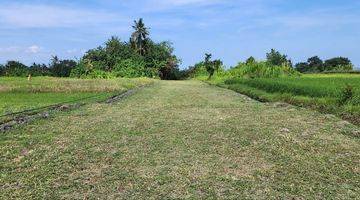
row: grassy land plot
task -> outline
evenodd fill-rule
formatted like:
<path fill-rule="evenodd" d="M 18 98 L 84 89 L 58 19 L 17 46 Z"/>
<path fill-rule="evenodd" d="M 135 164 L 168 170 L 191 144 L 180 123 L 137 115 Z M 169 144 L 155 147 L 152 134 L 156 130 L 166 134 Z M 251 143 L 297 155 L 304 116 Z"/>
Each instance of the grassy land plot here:
<path fill-rule="evenodd" d="M 360 129 L 335 117 L 292 106 L 282 107 L 257 102 L 235 92 L 196 81 L 159 81 L 116 104 L 89 104 L 73 111 L 61 113 L 47 120 L 34 121 L 30 124 L 0 135 L 0 188 L 0 199 L 22 198 L 27 199 L 41 198 L 46 199 L 142 199 L 146 198 L 155 199 L 232 199 L 346 199 L 357 198 L 360 194 L 359 180 L 360 140 L 354 136 Z"/>
<path fill-rule="evenodd" d="M 32 109 L 56 104 L 72 102 L 87 102 L 100 100 L 125 91 L 132 88 L 150 83 L 153 80 L 147 79 L 122 79 L 100 80 L 88 80 L 63 78 L 41 77 L 37 77 L 28 82 L 26 78 L 0 78 L 0 115 L 16 112 L 28 109 Z"/>

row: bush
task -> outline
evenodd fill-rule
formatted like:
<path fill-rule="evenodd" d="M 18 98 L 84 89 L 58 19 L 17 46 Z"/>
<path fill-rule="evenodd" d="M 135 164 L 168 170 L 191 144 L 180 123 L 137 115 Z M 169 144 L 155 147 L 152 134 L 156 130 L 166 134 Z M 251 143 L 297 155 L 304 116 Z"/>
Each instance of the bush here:
<path fill-rule="evenodd" d="M 159 73 L 161 79 L 164 80 L 178 80 L 183 78 L 181 73 L 178 67 L 177 62 L 172 60 L 168 60 L 168 61 L 165 66 L 160 68 Z"/>
<path fill-rule="evenodd" d="M 348 102 L 353 98 L 354 94 L 353 87 L 351 85 L 347 84 L 342 90 L 340 94 L 339 102 L 340 104 L 344 104 Z"/>
<path fill-rule="evenodd" d="M 91 72 L 87 75 L 82 77 L 83 78 L 100 79 L 108 79 L 115 78 L 115 77 L 113 73 L 100 70 L 95 70 Z"/>
<path fill-rule="evenodd" d="M 300 62 L 299 64 L 298 62 L 295 66 L 295 69 L 300 72 L 303 73 L 309 72 L 313 72 L 308 63 L 306 62 Z"/>
<path fill-rule="evenodd" d="M 145 62 L 140 60 L 126 59 L 127 60 L 122 60 L 118 61 L 115 66 L 113 72 L 113 74 L 117 77 L 124 77 L 128 78 L 139 77 L 143 77 L 148 75 L 145 69 Z"/>
<path fill-rule="evenodd" d="M 204 62 L 199 62 L 198 64 L 197 62 L 194 66 L 190 66 L 187 73 L 188 75 L 188 77 L 193 78 L 203 76 L 207 76 L 208 74 L 208 73 L 205 67 Z"/>
<path fill-rule="evenodd" d="M 266 54 L 267 60 L 267 61 L 270 65 L 277 66 L 282 66 L 284 65 L 291 66 L 291 61 L 287 59 L 287 55 L 284 55 L 272 48 L 270 52 Z"/>
<path fill-rule="evenodd" d="M 267 62 L 254 62 L 256 63 L 248 64 L 244 63 L 240 63 L 234 68 L 229 71 L 230 76 L 233 77 L 257 78 L 273 78 L 285 76 L 297 76 L 301 75 L 292 68 L 288 66 L 277 66 L 271 65 Z"/>

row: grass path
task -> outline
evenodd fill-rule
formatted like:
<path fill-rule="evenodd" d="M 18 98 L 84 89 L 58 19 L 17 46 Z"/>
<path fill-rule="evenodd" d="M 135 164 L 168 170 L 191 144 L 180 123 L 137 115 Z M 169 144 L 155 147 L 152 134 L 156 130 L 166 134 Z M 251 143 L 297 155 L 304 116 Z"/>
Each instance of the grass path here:
<path fill-rule="evenodd" d="M 122 198 L 126 199 L 157 198 L 249 198 L 253 199 L 284 198 L 295 198 L 314 199 L 333 198 L 348 199 L 360 196 L 360 148 L 359 129 L 334 117 L 317 113 L 309 110 L 278 104 L 264 104 L 249 99 L 232 91 L 193 81 L 171 82 L 158 82 L 151 87 L 146 88 L 116 104 L 92 104 L 67 113 L 62 113 L 48 120 L 37 121 L 33 123 L 0 135 L 0 199 L 20 198 L 27 199 L 37 198 L 54 199 L 107 199 Z"/>

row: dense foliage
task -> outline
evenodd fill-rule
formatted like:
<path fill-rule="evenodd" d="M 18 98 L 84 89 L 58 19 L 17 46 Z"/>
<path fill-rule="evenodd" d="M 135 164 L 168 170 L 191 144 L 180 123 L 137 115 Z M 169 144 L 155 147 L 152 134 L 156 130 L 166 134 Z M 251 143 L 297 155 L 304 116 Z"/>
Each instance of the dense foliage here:
<path fill-rule="evenodd" d="M 254 78 L 270 78 L 288 76 L 296 76 L 300 74 L 291 67 L 286 65 L 273 65 L 270 63 L 266 61 L 262 61 L 258 62 L 254 61 L 256 62 L 246 63 L 240 63 L 235 67 L 229 70 L 229 73 L 231 77 L 235 77 Z"/>
<path fill-rule="evenodd" d="M 329 72 L 352 71 L 353 69 L 353 65 L 349 59 L 344 57 L 337 57 L 329 59 L 324 61 L 319 58 L 318 56 L 315 56 L 308 59 L 307 62 L 301 62 L 295 65 L 296 70 L 303 73 L 310 73 Z"/>
<path fill-rule="evenodd" d="M 77 62 L 72 60 L 61 60 L 57 57 L 56 56 L 51 59 L 50 70 L 53 76 L 60 77 L 69 77 L 72 70 L 77 64 Z"/>
<path fill-rule="evenodd" d="M 5 65 L 1 71 L 2 71 L 3 75 L 8 76 L 27 76 L 28 72 L 28 67 L 25 65 L 17 61 L 8 61 Z"/>
<path fill-rule="evenodd" d="M 222 79 L 239 77 L 248 78 L 270 78 L 288 76 L 297 76 L 301 74 L 291 67 L 291 62 L 286 55 L 283 55 L 279 52 L 273 49 L 267 54 L 267 60 L 263 61 L 256 61 L 254 57 L 250 57 L 244 62 L 239 62 L 236 66 L 226 70 L 222 67 L 222 61 L 218 60 L 211 61 L 211 54 L 205 54 L 205 61 L 196 64 L 188 69 L 188 73 L 189 77 L 201 77 L 208 76 L 208 80 L 212 78 L 215 73 L 217 77 Z"/>
<path fill-rule="evenodd" d="M 73 60 L 60 60 L 56 55 L 52 58 L 49 65 L 39 64 L 35 63 L 29 67 L 17 61 L 9 61 L 4 66 L 0 66 L 0 76 L 27 76 L 30 74 L 33 76 L 50 76 L 63 77 L 92 78 L 104 78 L 125 77 L 129 78 L 138 77 L 150 77 L 154 78 L 158 77 L 162 79 L 180 79 L 186 73 L 179 70 L 178 64 L 181 62 L 173 53 L 174 49 L 170 42 L 155 42 L 149 38 L 149 30 L 145 25 L 142 19 L 138 19 L 133 26 L 134 31 L 131 36 L 129 42 L 123 41 L 113 35 L 104 45 L 87 51 L 83 57 L 77 62 Z"/>
<path fill-rule="evenodd" d="M 134 29 L 134 33 L 131 35 L 130 42 L 121 41 L 118 37 L 112 37 L 102 46 L 90 50 L 85 54 L 71 74 L 71 76 L 76 77 L 104 78 L 113 77 L 159 77 L 163 79 L 178 79 L 179 70 L 178 66 L 179 60 L 173 53 L 173 48 L 171 42 L 164 42 L 156 43 L 149 38 L 149 32 L 141 18 L 139 21 L 135 21 Z"/>
<path fill-rule="evenodd" d="M 209 74 L 209 75 L 208 79 L 212 79 L 211 78 L 214 74 L 215 72 L 219 70 L 219 69 L 222 65 L 222 61 L 218 59 L 216 60 L 211 61 L 212 54 L 205 54 L 205 58 L 204 65 L 206 70 Z"/>
<path fill-rule="evenodd" d="M 49 76 L 53 75 L 50 68 L 47 65 L 43 64 L 38 64 L 34 63 L 29 67 L 28 71 L 30 72 L 27 72 L 33 76 Z"/>
<path fill-rule="evenodd" d="M 71 71 L 77 64 L 77 62 L 73 60 L 61 60 L 56 56 L 55 56 L 51 59 L 51 63 L 48 66 L 44 64 L 39 64 L 33 63 L 30 67 L 20 62 L 16 61 L 8 61 L 4 66 L 0 65 L 0 76 L 19 77 L 23 77 L 27 76 L 31 74 L 33 76 L 48 76 L 63 77 L 67 77 L 69 76 Z"/>
<path fill-rule="evenodd" d="M 209 80 L 215 73 L 217 78 L 225 79 L 228 78 L 272 78 L 294 76 L 299 76 L 303 73 L 317 73 L 321 72 L 325 73 L 336 72 L 354 72 L 352 63 L 348 58 L 338 57 L 323 61 L 317 56 L 312 57 L 307 60 L 307 62 L 302 62 L 297 64 L 293 68 L 292 62 L 287 56 L 274 49 L 270 49 L 272 50 L 266 54 L 266 60 L 262 61 L 257 61 L 254 57 L 250 57 L 244 62 L 239 62 L 237 65 L 226 70 L 222 66 L 222 62 L 219 60 L 211 61 L 211 54 L 205 54 L 205 61 L 200 62 L 191 67 L 189 67 L 185 74 L 190 78 L 203 77 L 208 76 Z"/>
<path fill-rule="evenodd" d="M 270 66 L 292 66 L 292 62 L 287 57 L 287 55 L 284 55 L 272 48 L 270 52 L 266 54 L 267 61 Z M 250 61 L 252 61 L 251 57 L 250 56 Z"/>

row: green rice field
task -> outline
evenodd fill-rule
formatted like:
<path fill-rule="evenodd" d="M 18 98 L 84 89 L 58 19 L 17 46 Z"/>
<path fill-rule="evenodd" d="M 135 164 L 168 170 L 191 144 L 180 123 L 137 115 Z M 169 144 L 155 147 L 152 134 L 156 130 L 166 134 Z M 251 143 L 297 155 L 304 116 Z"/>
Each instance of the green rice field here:
<path fill-rule="evenodd" d="M 360 74 L 310 74 L 297 77 L 265 78 L 257 78 L 253 79 L 245 78 L 240 78 L 226 79 L 223 81 L 217 81 L 217 84 L 224 86 L 262 101 L 284 101 L 295 105 L 311 107 L 327 113 L 333 113 L 358 124 L 360 120 Z M 345 93 L 347 92 L 346 87 L 351 89 L 349 96 L 344 97 Z"/>
<path fill-rule="evenodd" d="M 25 78 L 19 77 L 0 77 L 0 116 L 22 111 L 30 109 L 34 109 L 48 106 L 56 104 L 80 102 L 83 103 L 93 101 L 103 100 L 117 94 L 138 86 L 150 83 L 150 79 L 113 79 L 109 80 L 99 79 L 88 80 L 82 79 L 58 78 L 48 77 L 36 77 L 29 81 Z"/>

